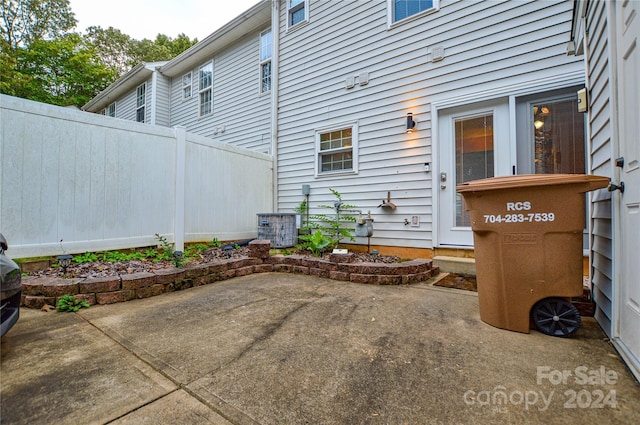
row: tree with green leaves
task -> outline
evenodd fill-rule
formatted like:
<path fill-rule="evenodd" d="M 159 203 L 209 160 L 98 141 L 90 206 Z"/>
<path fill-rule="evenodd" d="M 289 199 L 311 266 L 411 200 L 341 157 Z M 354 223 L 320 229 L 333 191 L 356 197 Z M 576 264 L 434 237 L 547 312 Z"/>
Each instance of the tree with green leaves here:
<path fill-rule="evenodd" d="M 138 42 L 115 28 L 88 27 L 85 35 L 73 32 L 77 22 L 67 0 L 1 0 L 0 18 L 0 93 L 63 106 L 75 105 L 80 107 L 139 62 L 153 62 L 171 59 L 196 43 L 197 39 L 191 40 L 182 33 L 175 39 L 159 33 L 154 42 L 146 39 Z"/>
<path fill-rule="evenodd" d="M 69 4 L 69 0 L 0 0 L 2 6 L 0 10 L 0 35 L 3 49 L 14 49 L 28 47 L 33 40 L 54 39 L 67 33 L 75 28 L 77 22 Z"/>
<path fill-rule="evenodd" d="M 63 106 L 79 106 L 83 105 L 117 78 L 117 73 L 98 61 L 91 47 L 86 45 L 78 34 L 71 33 L 53 40 L 36 40 L 31 43 L 29 49 L 19 49 L 17 56 L 17 60 L 19 72 L 19 79 L 13 83 L 14 92 L 9 94 L 41 102 Z"/>

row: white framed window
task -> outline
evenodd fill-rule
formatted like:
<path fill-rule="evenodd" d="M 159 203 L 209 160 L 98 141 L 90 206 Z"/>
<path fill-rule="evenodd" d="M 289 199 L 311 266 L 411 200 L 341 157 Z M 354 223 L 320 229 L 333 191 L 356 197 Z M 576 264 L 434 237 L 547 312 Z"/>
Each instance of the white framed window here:
<path fill-rule="evenodd" d="M 192 73 L 190 72 L 182 76 L 182 86 L 183 100 L 186 99 L 190 98 L 192 95 Z"/>
<path fill-rule="evenodd" d="M 430 12 L 437 11 L 439 7 L 439 0 L 388 0 L 389 20 L 391 26 L 397 22 L 405 20 L 409 18 L 416 17 Z"/>
<path fill-rule="evenodd" d="M 301 23 L 308 21 L 309 0 L 287 0 L 288 5 L 287 12 L 287 27 L 290 28 L 295 26 Z"/>
<path fill-rule="evenodd" d="M 316 130 L 316 176 L 331 175 L 341 173 L 357 173 L 358 169 L 358 128 L 357 123 L 348 123 L 342 125 Z"/>
<path fill-rule="evenodd" d="M 137 87 L 136 94 L 136 121 L 143 123 L 145 122 L 146 90 L 146 82 L 141 85 Z"/>
<path fill-rule="evenodd" d="M 204 116 L 212 113 L 213 109 L 212 83 L 213 81 L 213 63 L 209 62 L 199 68 L 199 116 Z"/>
<path fill-rule="evenodd" d="M 260 33 L 260 93 L 265 93 L 271 91 L 272 73 L 271 61 L 272 53 L 272 33 L 270 29 Z"/>
<path fill-rule="evenodd" d="M 109 104 L 105 111 L 106 111 L 106 115 L 110 117 L 116 117 L 116 104 L 115 102 L 111 102 L 113 103 Z"/>

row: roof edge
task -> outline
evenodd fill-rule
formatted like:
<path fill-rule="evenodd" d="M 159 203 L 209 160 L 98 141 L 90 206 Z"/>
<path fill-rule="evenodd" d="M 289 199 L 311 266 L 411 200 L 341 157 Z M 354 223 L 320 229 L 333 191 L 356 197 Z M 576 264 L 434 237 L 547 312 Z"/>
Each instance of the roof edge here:
<path fill-rule="evenodd" d="M 171 77 L 178 75 L 186 69 L 190 69 L 198 63 L 204 60 L 215 51 L 223 49 L 241 37 L 248 33 L 257 29 L 257 24 L 264 23 L 270 23 L 270 18 L 271 0 L 260 0 L 259 2 L 208 36 L 203 40 L 180 54 L 159 69 L 162 74 Z M 268 11 L 267 15 L 264 11 Z"/>

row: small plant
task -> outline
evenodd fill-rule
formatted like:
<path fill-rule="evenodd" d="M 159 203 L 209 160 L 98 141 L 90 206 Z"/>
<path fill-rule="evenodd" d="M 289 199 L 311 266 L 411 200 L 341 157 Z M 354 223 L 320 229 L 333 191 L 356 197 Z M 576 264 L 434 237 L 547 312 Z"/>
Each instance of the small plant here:
<path fill-rule="evenodd" d="M 94 253 L 86 252 L 86 253 L 79 255 L 75 255 L 72 260 L 76 263 L 89 263 L 94 262 L 98 260 L 98 256 Z"/>
<path fill-rule="evenodd" d="M 89 303 L 85 300 L 79 300 L 75 299 L 72 295 L 63 295 L 57 302 L 56 307 L 57 311 L 62 312 L 76 312 L 83 308 L 88 308 L 90 307 Z"/>
<path fill-rule="evenodd" d="M 159 243 L 161 252 L 158 255 L 154 261 L 160 261 L 167 260 L 172 262 L 176 268 L 181 267 L 186 262 L 186 258 L 183 252 L 179 251 L 174 251 L 172 244 L 168 242 L 166 238 L 156 233 L 155 236 Z"/>
<path fill-rule="evenodd" d="M 326 248 L 330 246 L 331 240 L 323 234 L 321 230 L 317 230 L 317 231 L 311 234 L 304 235 L 300 235 L 299 239 L 303 240 L 303 243 L 299 244 L 299 247 L 311 251 L 313 256 L 319 257 Z"/>
<path fill-rule="evenodd" d="M 357 211 L 356 206 L 352 205 L 344 204 L 341 195 L 337 190 L 331 188 L 329 189 L 336 198 L 334 205 L 319 205 L 320 208 L 334 210 L 334 214 L 317 213 L 310 217 L 310 221 L 303 229 L 311 232 L 311 235 L 299 235 L 299 238 L 304 241 L 303 247 L 307 249 L 307 243 L 314 238 L 314 231 L 319 230 L 329 241 L 329 248 L 337 248 L 343 238 L 347 238 L 351 241 L 355 240 L 352 233 L 349 223 L 356 223 L 356 218 L 350 214 Z"/>
<path fill-rule="evenodd" d="M 222 242 L 217 239 L 219 238 L 214 238 L 212 241 L 208 242 L 207 246 L 214 248 L 221 246 Z"/>

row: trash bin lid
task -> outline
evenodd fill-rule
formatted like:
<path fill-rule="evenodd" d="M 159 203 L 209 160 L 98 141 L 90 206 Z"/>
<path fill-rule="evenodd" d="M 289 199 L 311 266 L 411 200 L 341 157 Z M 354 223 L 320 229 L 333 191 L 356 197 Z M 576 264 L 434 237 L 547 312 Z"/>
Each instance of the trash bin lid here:
<path fill-rule="evenodd" d="M 509 189 L 542 186 L 565 185 L 582 185 L 578 191 L 585 192 L 607 187 L 611 179 L 607 177 L 593 175 L 575 174 L 524 174 L 522 175 L 496 177 L 470 181 L 457 186 L 456 189 L 458 193 L 485 191 L 490 190 Z"/>

